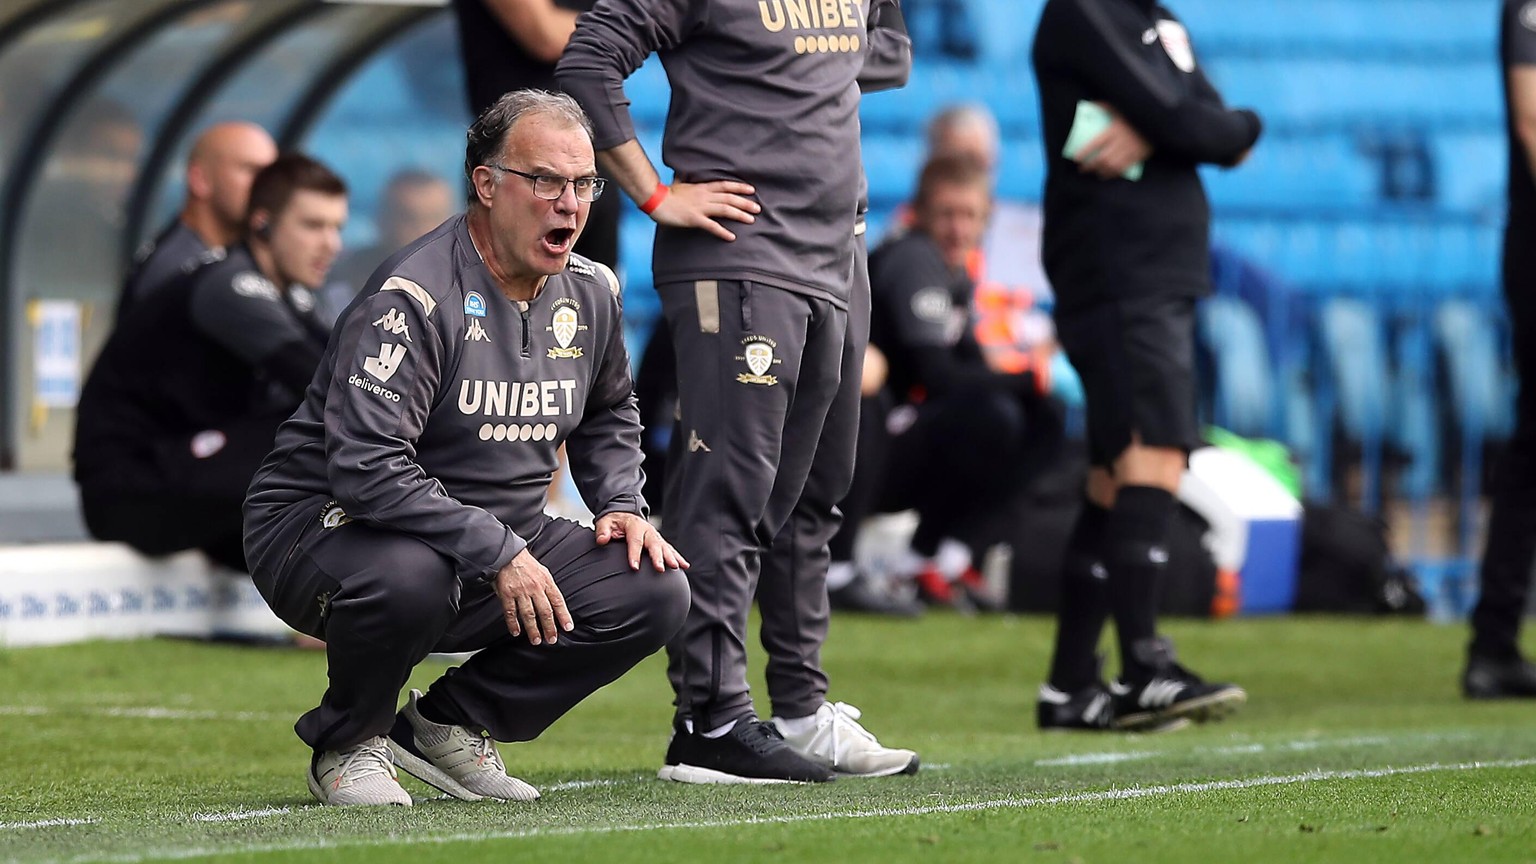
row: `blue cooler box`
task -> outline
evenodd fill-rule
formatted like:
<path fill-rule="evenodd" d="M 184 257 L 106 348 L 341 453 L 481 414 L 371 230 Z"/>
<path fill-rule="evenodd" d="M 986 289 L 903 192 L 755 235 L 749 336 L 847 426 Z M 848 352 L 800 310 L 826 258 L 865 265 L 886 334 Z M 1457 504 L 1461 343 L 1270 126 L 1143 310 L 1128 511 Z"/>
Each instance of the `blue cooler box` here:
<path fill-rule="evenodd" d="M 1299 560 L 1302 510 L 1300 502 L 1258 465 L 1242 455 L 1210 446 L 1193 451 L 1179 489 L 1179 500 L 1206 519 L 1210 526 L 1206 541 L 1219 573 L 1218 606 L 1226 595 L 1228 607 L 1216 613 L 1265 614 L 1288 612 L 1294 604 Z"/>

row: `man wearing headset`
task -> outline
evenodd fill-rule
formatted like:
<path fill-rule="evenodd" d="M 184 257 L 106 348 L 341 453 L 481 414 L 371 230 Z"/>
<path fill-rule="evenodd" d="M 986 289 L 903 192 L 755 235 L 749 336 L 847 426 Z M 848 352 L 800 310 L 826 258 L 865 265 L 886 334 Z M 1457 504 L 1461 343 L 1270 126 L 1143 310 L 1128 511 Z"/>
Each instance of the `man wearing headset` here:
<path fill-rule="evenodd" d="M 253 182 L 243 236 L 224 256 L 177 278 L 128 309 L 92 369 L 82 393 L 77 418 L 74 467 L 87 526 L 96 539 L 124 542 L 150 556 L 197 548 L 221 564 L 244 571 L 241 506 L 248 484 L 273 442 L 277 427 L 297 406 L 326 346 L 327 330 L 314 313 L 316 295 L 341 247 L 340 232 L 347 216 L 346 186 L 329 168 L 300 154 L 289 154 L 263 169 Z"/>

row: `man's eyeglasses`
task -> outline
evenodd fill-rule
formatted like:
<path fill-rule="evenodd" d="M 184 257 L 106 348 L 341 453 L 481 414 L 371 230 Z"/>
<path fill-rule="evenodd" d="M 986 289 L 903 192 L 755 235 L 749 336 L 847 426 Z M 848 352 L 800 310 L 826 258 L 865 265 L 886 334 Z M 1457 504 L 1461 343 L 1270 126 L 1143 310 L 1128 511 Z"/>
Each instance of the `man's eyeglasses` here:
<path fill-rule="evenodd" d="M 534 195 L 542 200 L 557 200 L 562 196 L 568 183 L 573 186 L 577 200 L 586 203 L 594 202 L 602 195 L 607 179 L 594 176 L 571 178 L 556 175 L 534 174 L 513 169 L 494 163 L 486 163 L 486 167 L 512 174 L 528 179 L 531 183 Z"/>

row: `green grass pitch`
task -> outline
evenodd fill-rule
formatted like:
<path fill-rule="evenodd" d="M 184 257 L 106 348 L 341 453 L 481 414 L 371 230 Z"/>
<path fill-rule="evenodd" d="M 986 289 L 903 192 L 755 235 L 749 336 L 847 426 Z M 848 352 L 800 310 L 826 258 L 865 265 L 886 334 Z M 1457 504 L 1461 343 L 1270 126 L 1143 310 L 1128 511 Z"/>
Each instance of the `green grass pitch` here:
<path fill-rule="evenodd" d="M 321 808 L 309 798 L 302 776 L 307 754 L 290 727 L 324 688 L 324 658 L 313 652 L 157 640 L 0 651 L 0 860 L 24 862 L 207 860 L 226 862 L 679 862 L 792 861 L 1057 862 L 1536 861 L 1536 704 L 1463 702 L 1456 689 L 1465 629 L 1422 622 L 1292 618 L 1169 623 L 1189 665 L 1248 687 L 1250 704 L 1230 721 L 1163 735 L 1041 734 L 1032 726 L 1035 689 L 1046 664 L 1053 624 L 1045 618 L 931 616 L 917 623 L 838 617 L 826 653 L 833 698 L 855 703 L 883 742 L 920 750 L 925 766 L 917 777 L 841 781 L 818 787 L 693 787 L 653 780 L 665 746 L 671 705 L 658 656 L 584 703 L 535 743 L 502 746 L 510 770 L 543 789 L 543 801 L 523 806 L 441 800 L 406 778 L 419 806 L 381 810 Z M 411 682 L 423 687 L 442 667 L 430 659 Z"/>

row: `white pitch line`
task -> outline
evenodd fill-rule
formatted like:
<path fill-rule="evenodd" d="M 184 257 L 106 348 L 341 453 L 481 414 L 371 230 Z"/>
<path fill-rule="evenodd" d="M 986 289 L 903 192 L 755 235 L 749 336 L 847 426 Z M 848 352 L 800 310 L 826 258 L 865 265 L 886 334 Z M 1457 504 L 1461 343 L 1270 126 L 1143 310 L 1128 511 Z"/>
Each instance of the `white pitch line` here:
<path fill-rule="evenodd" d="M 1087 765 L 1100 765 L 1184 755 L 1249 755 L 1270 752 L 1302 752 L 1325 748 L 1342 747 L 1380 746 L 1412 740 L 1444 741 L 1468 738 L 1465 734 L 1430 733 L 1395 736 L 1380 735 L 1343 738 L 1317 738 L 1268 743 L 1257 743 L 1194 748 L 1190 750 L 1130 751 L 1109 751 L 1082 753 L 1036 760 L 1032 764 L 1037 767 L 1064 767 Z"/>
<path fill-rule="evenodd" d="M 1111 764 L 1152 758 L 1165 754 L 1155 751 L 1131 751 L 1127 752 L 1105 752 L 1076 754 L 1046 759 L 1035 760 L 1033 765 L 1037 767 L 1048 767 Z"/>
<path fill-rule="evenodd" d="M 267 722 L 291 718 L 285 715 L 268 712 L 233 712 L 193 709 L 182 709 L 153 706 L 68 706 L 0 705 L 0 716 L 35 716 L 52 715 L 97 716 L 121 718 L 179 720 L 226 720 Z"/>
<path fill-rule="evenodd" d="M 194 814 L 191 818 L 197 821 L 208 822 L 219 822 L 234 821 L 286 814 L 292 811 L 287 807 L 278 807 L 243 811 L 237 811 L 229 813 L 204 813 Z"/>
<path fill-rule="evenodd" d="M 568 781 L 552 784 L 542 788 L 546 791 L 560 791 L 624 785 L 643 779 L 651 779 L 647 776 L 624 779 L 601 779 Z"/>
<path fill-rule="evenodd" d="M 300 840 L 226 848 L 210 847 L 157 850 L 126 855 L 66 859 L 71 864 L 136 864 L 147 861 L 364 847 L 380 847 L 558 836 L 600 835 L 660 831 L 710 829 L 832 821 L 933 815 L 1029 808 L 1182 795 L 1342 780 L 1369 779 L 1438 772 L 1536 767 L 1536 758 L 1441 764 L 1435 763 L 1399 767 L 1327 771 L 1317 770 L 1296 774 L 1263 776 L 1241 779 L 1133 787 L 1032 798 L 1005 798 L 976 802 L 896 808 L 881 808 L 706 821 L 576 826 L 430 836 L 386 835 L 330 840 Z"/>
<path fill-rule="evenodd" d="M 19 830 L 58 826 L 68 826 L 94 824 L 100 820 L 93 818 L 80 819 L 70 818 L 55 818 L 29 822 L 16 822 L 0 823 L 0 830 Z"/>

